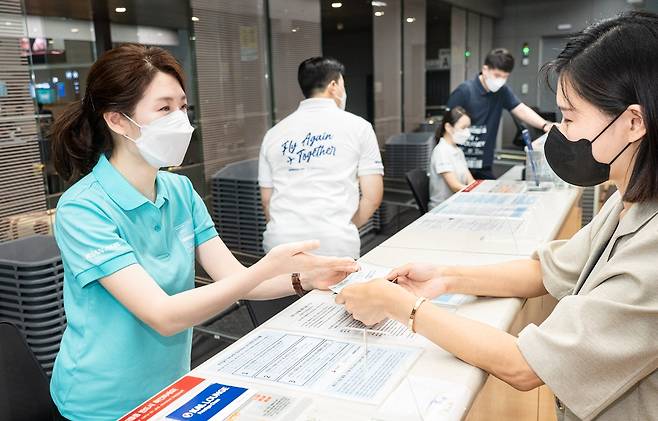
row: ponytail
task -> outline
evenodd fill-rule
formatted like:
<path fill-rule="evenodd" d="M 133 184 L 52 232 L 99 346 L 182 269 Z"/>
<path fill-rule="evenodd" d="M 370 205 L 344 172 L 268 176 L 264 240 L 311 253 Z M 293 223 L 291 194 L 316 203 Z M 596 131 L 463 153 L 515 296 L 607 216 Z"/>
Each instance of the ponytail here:
<path fill-rule="evenodd" d="M 62 178 L 67 181 L 75 181 L 89 173 L 98 160 L 101 154 L 112 148 L 111 137 L 107 128 L 103 123 L 101 118 L 96 114 L 87 96 L 83 101 L 71 103 L 60 117 L 56 120 L 51 133 L 52 153 L 55 169 Z"/>

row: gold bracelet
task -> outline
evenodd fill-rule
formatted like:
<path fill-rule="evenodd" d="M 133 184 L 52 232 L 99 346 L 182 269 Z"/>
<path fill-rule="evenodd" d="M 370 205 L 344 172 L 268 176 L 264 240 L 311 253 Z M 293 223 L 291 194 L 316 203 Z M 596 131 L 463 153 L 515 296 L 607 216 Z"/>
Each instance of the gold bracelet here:
<path fill-rule="evenodd" d="M 416 333 L 415 326 L 416 314 L 421 305 L 427 300 L 425 297 L 419 297 L 416 301 L 409 317 L 408 321 L 408 325 L 407 327 L 414 333 Z"/>

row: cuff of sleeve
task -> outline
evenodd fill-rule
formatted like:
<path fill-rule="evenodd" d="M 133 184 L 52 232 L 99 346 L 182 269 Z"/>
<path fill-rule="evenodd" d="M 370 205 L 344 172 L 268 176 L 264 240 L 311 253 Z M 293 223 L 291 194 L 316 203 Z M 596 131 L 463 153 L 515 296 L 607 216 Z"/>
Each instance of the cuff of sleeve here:
<path fill-rule="evenodd" d="M 451 166 L 440 166 L 435 169 L 438 174 L 441 174 L 449 172 L 455 172 L 455 169 Z"/>
<path fill-rule="evenodd" d="M 214 226 L 212 226 L 205 229 L 204 229 L 198 233 L 195 233 L 195 247 L 197 247 L 209 240 L 213 238 L 218 236 L 218 234 Z"/>
<path fill-rule="evenodd" d="M 547 352 L 542 346 L 539 329 L 536 325 L 531 323 L 524 328 L 518 335 L 517 345 L 524 358 L 538 377 L 553 390 L 555 394 L 559 396 L 559 365 L 555 365 L 555 356 Z M 552 372 L 551 367 L 558 368 L 557 372 Z"/>
<path fill-rule="evenodd" d="M 374 168 L 369 168 L 359 169 L 357 175 L 357 176 L 376 175 L 384 175 L 384 171 L 383 167 L 376 167 Z"/>
<path fill-rule="evenodd" d="M 543 346 L 542 334 L 539 327 L 534 324 L 529 324 L 518 334 L 517 345 L 521 353 L 529 365 L 535 373 L 571 411 L 580 418 L 585 418 L 586 412 L 574 397 L 573 390 L 564 380 L 564 373 L 554 353 L 547 352 L 547 348 Z"/>
<path fill-rule="evenodd" d="M 521 104 L 521 102 L 519 101 L 517 102 L 513 102 L 508 110 L 509 112 L 510 110 L 510 112 Z"/>
<path fill-rule="evenodd" d="M 549 273 L 543 268 L 542 256 L 546 251 L 548 245 L 544 245 L 539 248 L 533 252 L 531 258 L 539 261 L 541 269 L 542 275 L 542 281 L 545 288 L 549 294 L 556 299 L 560 300 L 566 296 L 565 292 L 563 290 L 560 285 L 554 282 L 552 276 L 545 276 L 544 274 Z"/>
<path fill-rule="evenodd" d="M 273 182 L 269 180 L 259 180 L 258 183 L 260 188 L 273 188 Z"/>
<path fill-rule="evenodd" d="M 111 275 L 116 272 L 130 265 L 138 263 L 136 258 L 133 252 L 129 252 L 115 257 L 108 261 L 96 266 L 94 266 L 82 272 L 76 276 L 76 280 L 84 287 L 90 283 Z"/>

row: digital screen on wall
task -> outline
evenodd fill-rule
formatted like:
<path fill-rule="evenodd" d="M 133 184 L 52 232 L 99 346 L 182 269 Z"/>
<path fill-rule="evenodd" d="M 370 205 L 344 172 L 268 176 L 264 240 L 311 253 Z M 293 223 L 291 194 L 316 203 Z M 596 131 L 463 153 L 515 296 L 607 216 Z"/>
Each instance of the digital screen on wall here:
<path fill-rule="evenodd" d="M 55 90 L 52 88 L 36 88 L 35 91 L 37 102 L 41 104 L 53 104 L 55 101 Z"/>
<path fill-rule="evenodd" d="M 20 48 L 22 57 L 32 57 L 32 62 L 35 64 L 41 64 L 55 61 L 61 63 L 63 58 L 64 60 L 65 50 L 60 48 L 54 48 L 54 41 L 50 38 L 41 37 L 31 38 L 24 37 L 20 39 Z"/>

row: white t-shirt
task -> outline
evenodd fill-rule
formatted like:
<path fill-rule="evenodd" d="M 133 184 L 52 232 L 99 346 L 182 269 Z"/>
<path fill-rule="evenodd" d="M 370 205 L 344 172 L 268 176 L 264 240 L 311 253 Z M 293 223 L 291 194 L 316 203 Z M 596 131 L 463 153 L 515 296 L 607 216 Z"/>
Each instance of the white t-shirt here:
<path fill-rule="evenodd" d="M 449 144 L 445 139 L 441 138 L 439 142 L 432 152 L 430 168 L 430 195 L 429 208 L 432 209 L 451 196 L 453 193 L 441 173 L 452 172 L 462 184 L 466 184 L 468 181 L 469 170 L 464 153 L 458 146 Z"/>
<path fill-rule="evenodd" d="M 313 239 L 321 240 L 321 247 L 314 254 L 360 257 L 360 239 L 357 227 L 351 221 L 359 205 L 358 176 L 377 174 L 383 175 L 383 166 L 376 137 L 372 127 L 366 120 L 338 108 L 334 100 L 316 98 L 302 101 L 296 111 L 268 131 L 262 143 L 259 160 L 259 183 L 261 187 L 273 188 L 269 211 L 270 217 L 264 236 L 263 247 L 267 251 L 277 245 L 289 242 Z"/>

